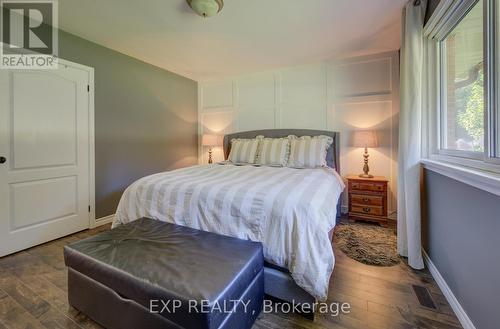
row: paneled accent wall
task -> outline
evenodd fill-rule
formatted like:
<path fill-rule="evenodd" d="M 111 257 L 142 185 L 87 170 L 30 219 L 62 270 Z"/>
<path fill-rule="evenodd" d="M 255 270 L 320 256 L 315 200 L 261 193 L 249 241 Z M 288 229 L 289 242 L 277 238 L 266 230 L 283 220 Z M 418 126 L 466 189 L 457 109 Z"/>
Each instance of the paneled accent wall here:
<path fill-rule="evenodd" d="M 399 105 L 399 68 L 398 51 L 373 55 L 346 59 L 341 61 L 328 61 L 315 64 L 257 73 L 223 80 L 200 82 L 198 86 L 199 134 L 206 133 L 225 134 L 230 132 L 272 128 L 303 128 L 332 130 L 341 132 L 341 175 L 362 172 L 362 154 L 363 150 L 351 147 L 352 132 L 358 129 L 376 129 L 379 137 L 379 147 L 370 151 L 370 166 L 373 174 L 387 176 L 390 180 L 389 210 L 394 213 L 396 206 L 395 194 L 397 183 L 397 132 Z M 206 163 L 208 149 L 200 146 L 199 163 Z M 214 159 L 218 161 L 223 159 L 222 148 L 214 148 Z"/>

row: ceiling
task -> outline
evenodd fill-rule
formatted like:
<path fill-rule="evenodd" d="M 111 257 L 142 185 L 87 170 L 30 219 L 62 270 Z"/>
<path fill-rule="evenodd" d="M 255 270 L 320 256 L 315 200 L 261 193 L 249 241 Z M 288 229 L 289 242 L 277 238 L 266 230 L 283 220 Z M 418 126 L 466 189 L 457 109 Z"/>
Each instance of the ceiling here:
<path fill-rule="evenodd" d="M 353 56 L 399 49 L 401 11 L 406 0 L 226 0 L 222 12 L 212 18 L 203 18 L 192 12 L 185 0 L 150 0 L 146 1 L 128 0 L 59 0 L 59 25 L 63 30 L 149 63 L 195 80 L 204 80 L 295 65 L 311 63 L 327 59 Z"/>

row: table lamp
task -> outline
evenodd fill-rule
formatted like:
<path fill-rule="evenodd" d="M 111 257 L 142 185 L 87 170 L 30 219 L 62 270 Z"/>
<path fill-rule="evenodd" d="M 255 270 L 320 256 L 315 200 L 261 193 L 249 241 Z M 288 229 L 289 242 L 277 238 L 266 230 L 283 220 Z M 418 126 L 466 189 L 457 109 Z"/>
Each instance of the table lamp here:
<path fill-rule="evenodd" d="M 364 173 L 359 175 L 359 177 L 366 178 L 373 178 L 374 176 L 369 173 L 369 169 L 368 160 L 369 156 L 368 152 L 368 148 L 373 148 L 378 146 L 376 132 L 372 130 L 359 130 L 354 132 L 353 139 L 353 147 L 359 147 L 364 148 L 364 162 L 363 171 Z"/>
<path fill-rule="evenodd" d="M 208 150 L 209 155 L 208 162 L 210 164 L 213 162 L 212 157 L 212 147 L 216 146 L 220 146 L 222 143 L 220 136 L 212 134 L 203 134 L 202 139 L 202 146 L 208 146 L 209 148 L 209 152 Z"/>

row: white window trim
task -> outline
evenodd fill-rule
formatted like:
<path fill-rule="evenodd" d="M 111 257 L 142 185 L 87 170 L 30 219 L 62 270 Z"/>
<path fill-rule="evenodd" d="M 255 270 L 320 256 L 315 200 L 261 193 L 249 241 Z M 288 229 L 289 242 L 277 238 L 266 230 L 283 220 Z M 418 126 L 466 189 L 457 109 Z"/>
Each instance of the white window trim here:
<path fill-rule="evenodd" d="M 438 40 L 442 40 L 454 25 L 449 23 L 461 18 L 477 0 L 456 1 L 452 0 L 442 0 L 424 28 L 424 34 L 429 38 L 426 43 L 427 61 L 427 79 L 428 83 L 427 98 L 424 102 L 426 109 L 422 122 L 422 164 L 425 168 L 475 187 L 500 196 L 500 159 L 488 157 L 485 153 L 440 149 L 441 144 L 440 127 L 440 112 L 441 102 L 439 89 L 440 69 L 440 45 Z M 494 82 L 486 92 L 490 95 L 500 92 L 500 90 L 493 92 Z M 484 0 L 487 10 L 491 10 L 490 1 Z M 492 59 L 493 53 L 492 51 L 487 54 L 488 60 Z M 491 41 L 492 33 L 488 30 L 487 37 Z M 488 74 L 494 70 L 493 66 L 490 66 Z M 491 103 L 495 97 L 490 97 L 488 107 Z M 496 61 L 488 61 L 492 65 Z M 485 127 L 486 130 L 492 127 Z"/>
<path fill-rule="evenodd" d="M 427 157 L 424 157 L 424 159 L 443 162 L 443 163 L 457 166 L 461 166 L 469 169 L 478 171 L 480 173 L 484 172 L 489 173 L 496 174 L 500 174 L 500 169 L 498 165 L 480 160 L 477 160 L 468 158 L 464 158 L 455 156 L 451 156 L 442 154 L 431 154 Z"/>
<path fill-rule="evenodd" d="M 421 162 L 424 168 L 451 178 L 461 182 L 496 195 L 500 197 L 500 174 L 493 173 L 484 171 L 480 171 L 459 165 L 455 165 L 441 161 L 437 161 L 428 159 L 423 159 Z"/>

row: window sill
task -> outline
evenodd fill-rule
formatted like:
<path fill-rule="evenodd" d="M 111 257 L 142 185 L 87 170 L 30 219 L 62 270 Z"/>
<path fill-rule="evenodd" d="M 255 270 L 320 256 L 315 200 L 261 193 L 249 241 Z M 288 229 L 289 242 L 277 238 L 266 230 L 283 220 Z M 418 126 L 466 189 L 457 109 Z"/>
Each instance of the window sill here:
<path fill-rule="evenodd" d="M 480 189 L 496 195 L 500 196 L 500 175 L 495 173 L 475 169 L 435 160 L 426 159 L 422 159 L 421 162 L 424 168 L 435 172 Z"/>

